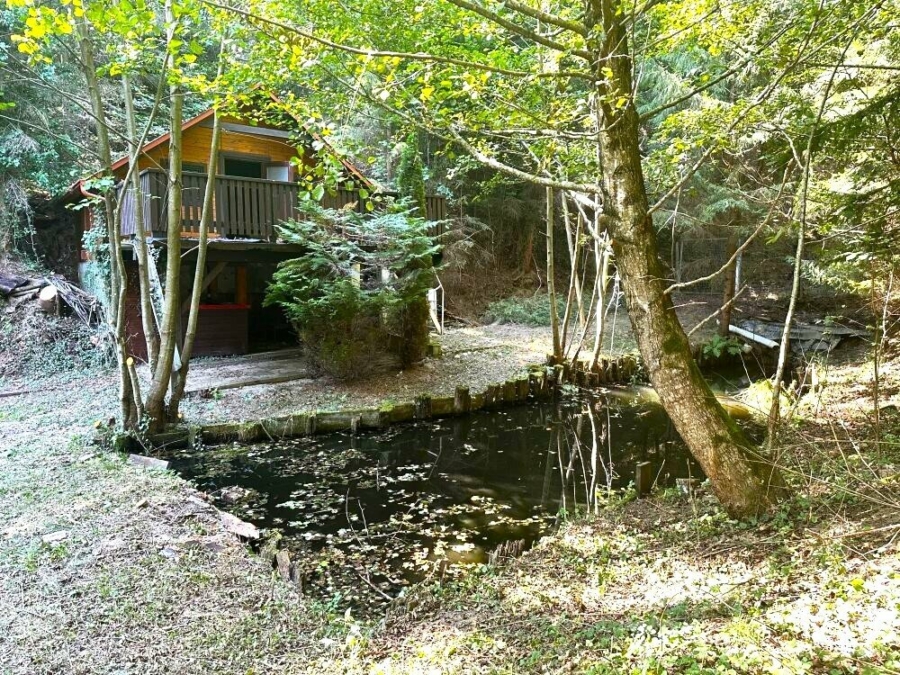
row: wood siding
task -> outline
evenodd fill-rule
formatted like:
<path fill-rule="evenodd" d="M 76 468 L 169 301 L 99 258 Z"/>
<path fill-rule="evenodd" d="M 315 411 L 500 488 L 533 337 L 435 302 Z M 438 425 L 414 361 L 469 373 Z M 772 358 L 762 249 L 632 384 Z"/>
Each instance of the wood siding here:
<path fill-rule="evenodd" d="M 229 153 L 258 156 L 268 162 L 290 162 L 293 158 L 298 156 L 297 149 L 284 139 L 227 130 L 223 129 L 220 138 L 220 155 Z M 182 137 L 183 153 L 183 162 L 190 164 L 203 164 L 208 169 L 209 157 L 212 139 L 212 127 L 199 124 L 185 130 Z M 139 159 L 139 169 L 157 169 L 167 167 L 168 143 L 163 144 L 149 151 Z M 224 118 L 224 122 L 249 125 L 247 121 L 234 118 Z M 127 166 L 119 169 L 116 173 L 118 178 L 123 178 L 127 172 Z M 273 128 L 263 125 L 255 125 L 264 128 Z"/>

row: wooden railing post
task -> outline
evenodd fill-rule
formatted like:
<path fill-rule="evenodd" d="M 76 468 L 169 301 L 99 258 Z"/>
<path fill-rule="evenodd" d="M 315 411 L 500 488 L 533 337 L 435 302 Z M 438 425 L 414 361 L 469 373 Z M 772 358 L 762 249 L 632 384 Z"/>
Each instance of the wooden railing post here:
<path fill-rule="evenodd" d="M 278 223 L 303 217 L 298 208 L 300 187 L 293 183 L 217 175 L 213 218 L 210 230 L 221 237 L 248 237 L 273 242 L 277 239 L 275 227 Z M 147 231 L 157 237 L 164 237 L 167 225 L 165 215 L 167 184 L 165 173 L 156 169 L 146 169 L 140 173 L 144 199 L 144 217 Z M 199 224 L 202 211 L 202 198 L 209 175 L 186 172 L 184 176 L 182 219 L 181 227 L 183 231 L 193 234 L 199 233 Z M 327 193 L 320 202 L 324 208 L 344 209 L 352 204 L 355 212 L 366 214 L 366 200 L 360 198 L 358 190 L 340 189 L 332 193 Z M 139 207 L 127 192 L 120 189 L 120 197 L 123 201 L 122 234 L 133 234 L 134 222 L 133 210 Z M 426 203 L 427 220 L 440 221 L 446 218 L 446 201 L 443 197 L 429 196 Z M 437 224 L 431 233 L 439 239 L 443 233 L 443 227 Z"/>

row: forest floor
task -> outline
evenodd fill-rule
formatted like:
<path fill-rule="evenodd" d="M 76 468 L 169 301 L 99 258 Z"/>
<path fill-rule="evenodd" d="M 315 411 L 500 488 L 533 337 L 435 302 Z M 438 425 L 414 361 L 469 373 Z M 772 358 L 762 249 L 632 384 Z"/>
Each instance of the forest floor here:
<path fill-rule="evenodd" d="M 215 511 L 185 482 L 173 474 L 140 468 L 84 442 L 91 420 L 111 412 L 88 380 L 75 378 L 68 386 L 5 400 L 0 408 L 0 673 L 533 673 L 556 672 L 888 673 L 900 671 L 900 512 L 897 495 L 900 482 L 900 360 L 885 363 L 882 385 L 882 439 L 876 443 L 870 416 L 871 368 L 853 363 L 832 367 L 822 395 L 804 399 L 784 445 L 784 460 L 797 495 L 765 523 L 735 523 L 703 492 L 689 501 L 668 491 L 648 500 L 609 502 L 597 516 L 572 521 L 523 556 L 500 567 L 479 567 L 462 581 L 420 587 L 395 604 L 386 618 L 369 624 L 298 595 L 258 557 L 224 531 Z"/>
<path fill-rule="evenodd" d="M 172 473 L 143 469 L 89 443 L 93 421 L 114 415 L 115 386 L 109 374 L 59 375 L 19 396 L 0 399 L 0 673 L 546 673 L 684 672 L 689 673 L 898 673 L 900 665 L 900 358 L 888 359 L 882 369 L 879 428 L 872 419 L 872 368 L 859 348 L 827 369 L 825 389 L 802 400 L 783 441 L 781 459 L 796 494 L 772 518 L 760 523 L 735 523 L 703 492 L 688 500 L 667 491 L 647 500 L 612 499 L 596 516 L 572 520 L 521 557 L 498 567 L 479 567 L 461 581 L 419 587 L 395 604 L 383 620 L 363 621 L 295 593 L 264 561 L 226 532 L 216 511 L 189 484 Z M 464 353 L 483 355 L 492 380 L 504 379 L 503 368 L 543 357 L 545 346 L 532 330 L 494 325 L 480 334 L 489 349 L 475 350 L 465 332 L 457 332 Z M 252 398 L 238 398 L 217 409 L 232 393 L 191 402 L 212 418 L 248 407 Z M 444 343 L 446 367 L 458 360 L 450 333 Z M 363 390 L 331 403 L 356 404 L 369 395 Z"/>
<path fill-rule="evenodd" d="M 433 337 L 443 348 L 442 358 L 429 358 L 413 369 L 385 373 L 354 382 L 343 382 L 309 373 L 298 350 L 289 350 L 290 360 L 274 355 L 273 374 L 290 376 L 290 380 L 233 387 L 235 381 L 252 379 L 259 369 L 255 359 L 260 355 L 194 359 L 182 410 L 186 419 L 197 424 L 244 421 L 303 411 L 370 407 L 410 400 L 421 394 L 443 396 L 452 394 L 458 386 L 468 386 L 473 392 L 520 375 L 528 366 L 543 363 L 553 347 L 549 328 L 509 324 L 449 326 L 443 336 Z M 0 396 L 7 392 L 64 387 L 80 369 L 92 372 L 82 385 L 93 390 L 98 410 L 111 410 L 115 407 L 116 375 L 113 369 L 99 367 L 88 338 L 73 319 L 49 318 L 29 306 L 12 308 L 13 313 L 0 318 L 0 384 Z M 624 354 L 636 349 L 626 311 L 611 312 L 604 334 L 605 354 Z M 677 313 L 686 326 L 694 326 L 715 310 L 715 297 L 693 296 L 679 301 Z M 710 338 L 715 332 L 715 322 L 709 322 L 694 337 L 696 343 Z M 589 327 L 586 344 L 591 346 L 593 327 Z M 65 334 L 76 334 L 76 342 L 66 341 Z M 138 370 L 146 378 L 150 377 L 143 367 Z M 55 372 L 49 377 L 43 372 L 48 369 Z"/>

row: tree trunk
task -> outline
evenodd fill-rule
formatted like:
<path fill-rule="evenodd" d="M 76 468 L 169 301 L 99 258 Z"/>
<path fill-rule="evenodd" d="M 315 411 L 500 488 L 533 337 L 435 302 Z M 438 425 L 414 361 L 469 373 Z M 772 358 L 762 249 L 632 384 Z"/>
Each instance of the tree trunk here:
<path fill-rule="evenodd" d="M 591 370 L 597 366 L 602 348 L 605 325 L 606 297 L 606 291 L 609 281 L 609 270 L 610 256 L 607 231 L 598 237 L 594 236 L 594 251 L 597 280 L 597 305 L 595 311 L 595 337 L 591 361 Z"/>
<path fill-rule="evenodd" d="M 578 267 L 581 256 L 581 240 L 582 220 L 580 215 L 573 233 L 570 214 L 568 207 L 567 199 L 564 195 L 561 201 L 563 209 L 563 220 L 566 233 L 570 264 L 570 271 L 569 286 L 562 324 L 562 333 L 560 342 L 562 352 L 568 352 L 567 344 L 570 321 L 574 314 L 573 310 L 576 302 L 580 320 L 575 326 L 583 326 L 585 322 L 582 301 L 581 280 L 578 271 Z M 577 327 L 573 332 L 577 332 Z"/>
<path fill-rule="evenodd" d="M 555 275 L 554 208 L 555 197 L 553 188 L 546 188 L 546 225 L 548 290 L 553 346 L 553 354 L 556 362 L 560 362 L 563 357 L 558 313 L 556 301 L 555 282 Z"/>
<path fill-rule="evenodd" d="M 723 296 L 722 303 L 722 310 L 720 315 L 718 333 L 721 337 L 726 338 L 729 336 L 729 327 L 731 320 L 735 290 L 736 279 L 735 272 L 736 272 L 737 258 L 728 266 L 724 272 Z M 727 247 L 725 254 L 727 260 L 731 260 L 734 257 L 738 247 L 738 238 L 736 233 L 732 233 L 729 237 Z"/>
<path fill-rule="evenodd" d="M 173 385 L 168 410 L 170 420 L 177 419 L 180 403 L 184 395 L 189 369 L 189 364 L 196 336 L 199 317 L 199 308 L 205 274 L 209 227 L 212 220 L 215 190 L 215 176 L 211 170 L 208 175 L 201 216 L 197 257 L 189 311 L 188 322 L 181 359 L 181 367 L 173 372 Z M 214 118 L 208 167 L 218 166 L 219 144 L 221 129 L 221 118 L 217 111 Z M 222 73 L 221 62 L 220 61 L 219 77 Z"/>
<path fill-rule="evenodd" d="M 534 266 L 534 226 L 529 224 L 526 234 L 526 239 L 521 258 L 521 274 L 523 277 L 528 275 L 532 270 Z"/>
<path fill-rule="evenodd" d="M 151 371 L 156 368 L 159 352 L 159 340 L 152 301 L 148 267 L 151 262 L 148 252 L 144 219 L 144 200 L 138 164 L 140 154 L 141 144 L 138 134 L 134 108 L 133 93 L 129 76 L 123 75 L 122 82 L 125 101 L 127 131 L 130 148 L 129 159 L 129 168 L 134 199 L 135 236 L 134 243 L 138 266 L 138 273 L 142 327 Z"/>
<path fill-rule="evenodd" d="M 623 19 L 618 0 L 592 0 L 592 7 L 604 30 L 597 67 L 598 95 L 602 111 L 600 142 L 603 161 L 602 187 L 604 196 L 603 211 L 613 237 L 613 249 L 624 287 L 632 327 L 651 381 L 681 437 L 710 480 L 714 493 L 732 517 L 750 517 L 767 510 L 780 495 L 778 471 L 753 451 L 747 439 L 718 403 L 692 357 L 688 340 L 665 290 L 665 273 L 659 260 L 657 242 L 649 211 L 639 148 L 639 120 L 632 94 L 631 61 Z"/>
<path fill-rule="evenodd" d="M 124 305 L 127 280 L 124 271 L 119 224 L 117 220 L 111 191 L 103 196 L 105 217 L 110 248 L 109 297 L 105 307 L 107 324 L 113 337 L 119 375 L 119 389 L 118 393 L 121 423 L 125 429 L 135 428 L 138 422 L 138 413 L 132 397 L 131 377 L 127 365 L 124 320 Z M 105 109 L 97 77 L 89 26 L 86 18 L 82 17 L 76 24 L 82 67 L 97 131 L 97 148 L 103 171 L 111 172 L 112 159 Z"/>
<path fill-rule="evenodd" d="M 178 329 L 180 311 L 180 287 L 182 207 L 182 124 L 183 92 L 179 83 L 175 82 L 170 85 L 170 119 L 169 160 L 167 194 L 167 238 L 165 295 L 162 318 L 160 324 L 160 354 L 145 404 L 145 409 L 152 431 L 159 430 L 165 423 L 165 395 L 170 382 L 174 363 L 175 350 L 179 340 Z M 176 20 L 171 0 L 166 1 L 167 44 L 171 45 L 175 37 Z"/>

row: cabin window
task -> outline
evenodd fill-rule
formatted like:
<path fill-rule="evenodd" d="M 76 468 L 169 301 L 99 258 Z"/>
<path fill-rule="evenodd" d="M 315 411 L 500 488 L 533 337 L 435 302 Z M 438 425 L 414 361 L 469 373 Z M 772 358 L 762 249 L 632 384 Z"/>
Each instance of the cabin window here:
<path fill-rule="evenodd" d="M 293 173 L 291 164 L 287 162 L 279 162 L 277 163 L 270 163 L 266 165 L 266 179 L 271 181 L 290 182 L 292 181 L 292 173 Z"/>
<path fill-rule="evenodd" d="M 260 179 L 264 177 L 264 162 L 257 160 L 226 156 L 223 159 L 223 173 L 227 176 L 231 176 Z"/>

